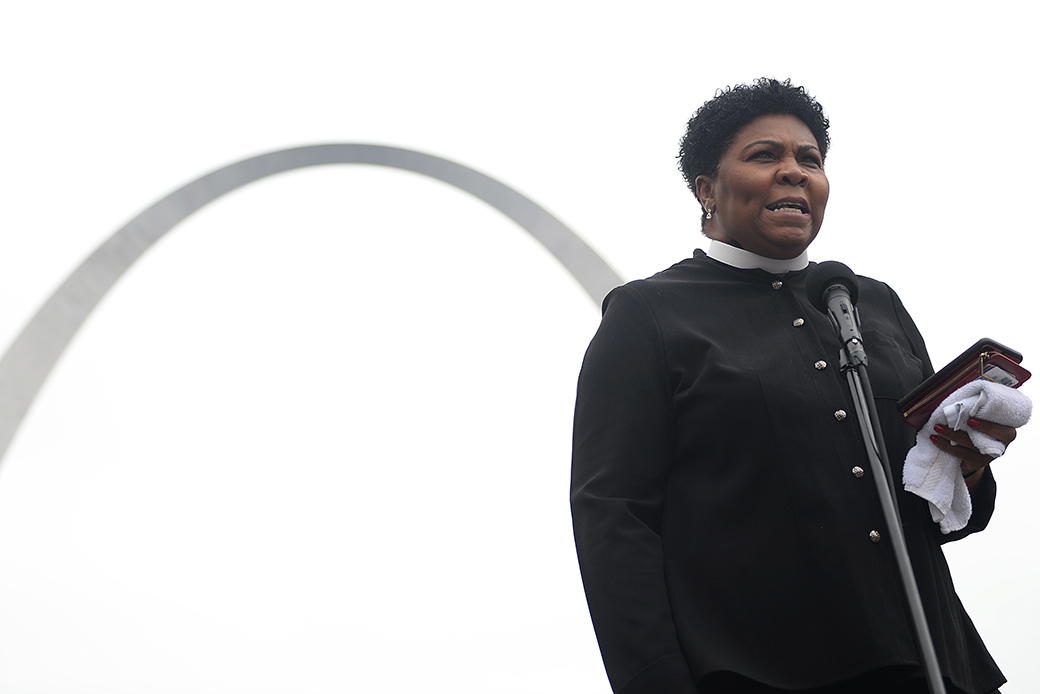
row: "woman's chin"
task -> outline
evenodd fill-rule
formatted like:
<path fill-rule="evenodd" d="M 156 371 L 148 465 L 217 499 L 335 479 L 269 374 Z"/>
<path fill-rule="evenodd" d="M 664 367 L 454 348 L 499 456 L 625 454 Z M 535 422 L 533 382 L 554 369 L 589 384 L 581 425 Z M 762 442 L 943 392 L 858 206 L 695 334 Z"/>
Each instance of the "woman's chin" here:
<path fill-rule="evenodd" d="M 816 236 L 816 232 L 812 230 L 800 229 L 786 229 L 781 232 L 766 238 L 764 247 L 769 249 L 770 253 L 759 253 L 777 259 L 789 259 L 794 258 L 803 253 L 811 244 Z"/>

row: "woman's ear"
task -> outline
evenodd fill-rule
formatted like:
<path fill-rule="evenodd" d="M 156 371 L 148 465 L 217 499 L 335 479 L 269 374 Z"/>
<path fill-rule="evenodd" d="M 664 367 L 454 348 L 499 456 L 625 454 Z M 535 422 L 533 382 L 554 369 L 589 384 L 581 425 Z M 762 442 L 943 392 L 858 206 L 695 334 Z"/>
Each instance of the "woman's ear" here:
<path fill-rule="evenodd" d="M 695 187 L 697 196 L 705 210 L 713 211 L 715 209 L 714 192 L 714 180 L 706 175 L 699 175 L 695 180 Z"/>

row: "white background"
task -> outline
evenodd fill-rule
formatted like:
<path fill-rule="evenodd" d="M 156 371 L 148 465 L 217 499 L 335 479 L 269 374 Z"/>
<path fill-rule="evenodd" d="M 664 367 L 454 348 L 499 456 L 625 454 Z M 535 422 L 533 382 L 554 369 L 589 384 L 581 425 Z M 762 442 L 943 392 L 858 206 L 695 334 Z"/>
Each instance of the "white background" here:
<path fill-rule="evenodd" d="M 571 540 L 567 490 L 574 381 L 599 311 L 555 259 L 500 213 L 443 183 L 389 169 L 342 165 L 278 175 L 228 195 L 182 223 L 133 267 L 91 317 L 47 382 L 0 468 L 0 693 L 402 691 L 609 692 L 586 611 Z M 3 153 L 0 180 L 0 346 L 6 347 L 43 301 L 94 248 L 137 213 L 174 189 L 220 166 L 274 149 L 328 142 L 386 143 L 446 157 L 491 175 L 541 203 L 594 246 L 627 279 L 647 276 L 703 247 L 696 204 L 676 169 L 677 144 L 689 115 L 719 87 L 762 76 L 791 77 L 821 99 L 832 121 L 831 202 L 812 259 L 836 259 L 894 286 L 917 321 L 939 366 L 984 335 L 1036 356 L 1036 203 L 1035 8 L 955 3 L 808 4 L 535 2 L 307 2 L 23 3 L 5 9 L 0 24 Z M 999 511 L 988 531 L 948 549 L 960 595 L 1017 694 L 1040 690 L 1034 624 L 1040 615 L 1034 498 L 1040 477 L 1034 433 L 1027 427 L 999 468 Z"/>

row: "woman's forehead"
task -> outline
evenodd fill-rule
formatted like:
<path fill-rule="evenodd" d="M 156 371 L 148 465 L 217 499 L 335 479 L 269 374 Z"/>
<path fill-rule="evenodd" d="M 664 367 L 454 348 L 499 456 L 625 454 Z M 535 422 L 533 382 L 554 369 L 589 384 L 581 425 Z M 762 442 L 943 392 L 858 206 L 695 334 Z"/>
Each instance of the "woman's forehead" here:
<path fill-rule="evenodd" d="M 795 116 L 787 114 L 767 114 L 758 117 L 746 125 L 737 132 L 729 149 L 746 147 L 750 143 L 758 141 L 775 141 L 786 145 L 793 144 L 799 148 L 806 145 L 819 149 L 816 139 L 809 127 L 800 119 Z"/>

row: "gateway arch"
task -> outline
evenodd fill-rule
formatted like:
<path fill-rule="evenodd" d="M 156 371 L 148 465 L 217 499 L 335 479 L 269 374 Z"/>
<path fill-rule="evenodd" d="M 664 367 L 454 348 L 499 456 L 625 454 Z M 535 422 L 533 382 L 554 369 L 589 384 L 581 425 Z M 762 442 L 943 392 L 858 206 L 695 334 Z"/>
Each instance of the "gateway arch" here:
<path fill-rule="evenodd" d="M 536 203 L 493 178 L 446 159 L 406 149 L 365 144 L 328 144 L 287 149 L 260 155 L 224 167 L 187 184 L 148 208 L 112 235 L 83 262 L 50 297 L 20 333 L 0 361 L 0 463 L 35 398 L 60 357 L 95 307 L 126 271 L 161 237 L 197 210 L 239 187 L 275 174 L 306 167 L 335 164 L 369 164 L 411 171 L 454 185 L 494 207 L 525 229 L 557 258 L 599 306 L 606 293 L 623 281 L 606 262 L 569 228 Z"/>

